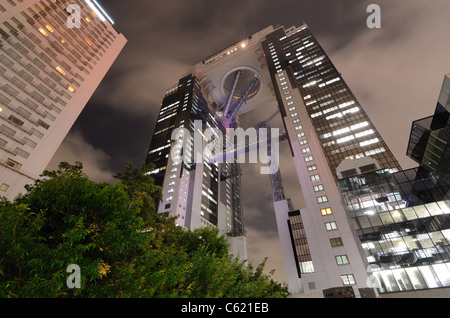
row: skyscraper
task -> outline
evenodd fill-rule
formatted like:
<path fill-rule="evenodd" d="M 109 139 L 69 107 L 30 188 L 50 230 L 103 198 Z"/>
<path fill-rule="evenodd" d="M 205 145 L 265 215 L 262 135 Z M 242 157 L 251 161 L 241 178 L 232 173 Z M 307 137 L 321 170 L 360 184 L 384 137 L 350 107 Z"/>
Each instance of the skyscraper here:
<path fill-rule="evenodd" d="M 399 170 L 399 165 L 354 95 L 325 52 L 306 25 L 287 29 L 279 28 L 268 35 L 262 44 L 283 120 L 288 135 L 294 162 L 305 201 L 305 208 L 293 211 L 281 200 L 274 203 L 278 223 L 280 238 L 284 243 L 285 264 L 293 263 L 291 258 L 295 259 L 296 269 L 286 267 L 287 279 L 292 292 L 321 296 L 325 289 L 329 294 L 331 288 L 351 287 L 356 297 L 363 296 L 367 292 L 370 270 L 357 235 L 342 204 L 337 181 L 340 177 L 353 174 L 353 170 L 345 167 L 349 160 L 363 158 L 366 162 L 364 169 L 373 170 L 376 166 L 395 171 Z M 294 254 L 288 246 L 288 240 L 292 242 Z"/>
<path fill-rule="evenodd" d="M 112 20 L 96 1 L 36 0 L 0 0 L 0 138 L 0 195 L 12 199 L 18 194 L 24 191 L 24 185 L 32 183 L 42 173 L 77 118 L 126 43 L 125 37 L 114 29 Z"/>
<path fill-rule="evenodd" d="M 340 74 L 307 26 L 303 24 L 299 27 L 268 27 L 211 55 L 187 71 L 188 78 L 196 78 L 195 92 L 201 91 L 203 104 L 208 106 L 208 113 L 223 130 L 232 127 L 242 127 L 241 120 L 246 114 L 247 127 L 270 127 L 275 116 L 281 119 L 279 142 L 288 141 L 305 203 L 304 208 L 296 209 L 284 193 L 280 170 L 270 173 L 272 192 L 269 197 L 274 206 L 285 266 L 287 283 L 291 292 L 321 297 L 336 293 L 358 297 L 373 296 L 370 283 L 371 271 L 359 238 L 342 201 L 338 180 L 352 175 L 357 171 L 351 166 L 354 158 L 364 162 L 361 168 L 364 172 L 382 169 L 392 172 L 398 171 L 400 166 Z M 158 181 L 164 178 L 163 187 L 164 198 L 174 191 L 167 185 L 172 184 L 166 163 L 170 155 L 169 150 L 177 146 L 168 133 L 162 137 L 156 136 L 181 124 L 188 125 L 185 118 L 184 123 L 173 122 L 162 127 L 157 126 L 147 162 L 159 163 L 154 173 L 159 173 L 163 167 L 167 171 L 164 176 L 155 175 Z M 171 116 L 179 117 L 169 109 L 199 106 L 191 100 L 192 91 L 184 89 L 182 81 L 171 91 L 177 97 L 169 101 L 170 94 L 165 97 L 158 122 Z M 240 175 L 227 168 L 222 169 L 223 163 L 218 165 L 219 175 Z M 222 196 L 221 185 L 231 179 L 220 178 L 218 196 Z M 232 211 L 230 202 L 225 195 L 225 211 Z M 189 187 L 202 187 L 185 183 L 186 188 L 183 193 L 189 193 Z M 218 220 L 227 218 L 217 209 Z M 206 213 L 199 209 L 195 212 L 192 204 L 190 213 Z M 205 191 L 204 196 L 213 196 L 215 189 L 211 188 L 212 194 Z M 150 157 L 154 152 L 159 152 L 160 157 Z M 243 188 L 242 194 L 255 190 Z M 250 150 L 252 143 L 249 139 L 246 150 Z M 173 177 L 182 180 L 183 176 L 178 174 Z"/>

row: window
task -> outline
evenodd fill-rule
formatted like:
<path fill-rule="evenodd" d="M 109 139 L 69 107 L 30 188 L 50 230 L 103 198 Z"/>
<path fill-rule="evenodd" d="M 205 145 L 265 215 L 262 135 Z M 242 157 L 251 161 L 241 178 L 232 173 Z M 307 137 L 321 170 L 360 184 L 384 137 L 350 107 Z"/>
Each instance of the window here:
<path fill-rule="evenodd" d="M 349 264 L 349 261 L 347 255 L 340 255 L 335 257 L 337 264 L 340 265 Z"/>
<path fill-rule="evenodd" d="M 316 181 L 320 180 L 320 175 L 318 174 L 314 174 L 316 175 L 311 175 L 310 178 L 311 181 Z"/>
<path fill-rule="evenodd" d="M 317 170 L 317 166 L 316 165 L 312 165 L 307 167 L 308 171 L 312 171 Z"/>
<path fill-rule="evenodd" d="M 66 73 L 60 66 L 56 66 L 56 71 L 57 69 L 59 73 L 60 72 L 62 75 L 66 75 Z"/>
<path fill-rule="evenodd" d="M 322 210 L 321 208 L 321 213 L 323 216 L 328 215 L 334 214 L 333 213 L 331 208 L 323 208 Z"/>
<path fill-rule="evenodd" d="M 20 169 L 21 165 L 20 163 L 9 158 L 8 158 L 6 162 L 6 166 L 7 165 L 12 168 L 19 169 Z"/>
<path fill-rule="evenodd" d="M 311 151 L 309 147 L 305 148 L 303 148 L 302 151 L 302 153 L 309 153 Z"/>
<path fill-rule="evenodd" d="M 356 283 L 354 278 L 353 274 L 348 274 L 346 275 L 341 275 L 341 278 L 344 285 L 349 285 L 354 284 Z"/>
<path fill-rule="evenodd" d="M 314 160 L 313 157 L 314 156 L 309 156 L 304 158 L 305 162 L 308 162 Z"/>
<path fill-rule="evenodd" d="M 45 27 L 48 28 L 46 29 L 53 33 L 54 31 L 54 30 L 51 26 L 47 24 Z"/>
<path fill-rule="evenodd" d="M 8 119 L 10 119 L 8 120 L 19 126 L 21 126 L 25 123 L 23 121 L 13 115 L 10 115 Z"/>
<path fill-rule="evenodd" d="M 305 138 L 304 140 L 300 140 L 299 143 L 301 145 L 307 144 L 308 142 Z"/>
<path fill-rule="evenodd" d="M 337 227 L 336 222 L 332 221 L 334 222 L 329 222 L 325 223 L 326 230 L 329 231 L 337 229 Z"/>
<path fill-rule="evenodd" d="M 4 183 L 0 186 L 0 190 L 3 191 L 7 191 L 9 187 L 10 186 Z"/>
<path fill-rule="evenodd" d="M 321 196 L 316 198 L 318 203 L 321 203 L 328 202 L 328 199 L 326 195 L 325 196 Z"/>
<path fill-rule="evenodd" d="M 44 35 L 44 36 L 48 36 L 48 34 L 43 28 L 39 27 L 38 29 L 40 33 Z"/>
<path fill-rule="evenodd" d="M 336 247 L 343 246 L 343 243 L 341 238 L 339 237 L 335 238 L 330 239 L 330 243 L 332 247 Z"/>
<path fill-rule="evenodd" d="M 319 185 L 317 185 L 313 187 L 314 191 L 316 192 L 323 191 L 324 189 L 323 185 L 321 184 Z"/>

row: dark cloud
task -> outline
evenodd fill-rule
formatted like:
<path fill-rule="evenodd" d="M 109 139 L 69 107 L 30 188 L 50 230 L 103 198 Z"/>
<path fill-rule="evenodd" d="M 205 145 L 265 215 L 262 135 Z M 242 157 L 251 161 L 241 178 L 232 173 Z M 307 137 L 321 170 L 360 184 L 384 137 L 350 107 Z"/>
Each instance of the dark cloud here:
<path fill-rule="evenodd" d="M 347 82 L 404 168 L 412 167 L 414 163 L 405 156 L 411 122 L 433 113 L 444 74 L 450 72 L 450 23 L 448 17 L 450 6 L 448 0 L 347 1 L 343 0 L 190 0 L 152 0 L 100 1 L 116 23 L 116 28 L 128 38 L 128 43 L 86 107 L 52 161 L 53 166 L 58 160 L 81 161 L 95 178 L 109 181 L 111 176 L 129 162 L 139 164 L 144 161 L 161 101 L 166 90 L 175 85 L 188 68 L 206 57 L 243 38 L 270 25 L 299 26 L 303 21 L 308 24 Z M 244 210 L 246 222 L 249 259 L 259 262 L 269 255 L 268 269 L 276 268 L 279 280 L 285 280 L 272 203 L 263 195 L 271 190 L 268 176 L 259 175 L 259 166 L 245 166 L 244 171 Z M 281 169 L 286 195 L 293 199 L 295 207 L 303 208 L 301 193 L 288 147 L 283 144 Z M 371 2 L 381 5 L 382 29 L 371 30 L 366 27 L 366 8 Z"/>

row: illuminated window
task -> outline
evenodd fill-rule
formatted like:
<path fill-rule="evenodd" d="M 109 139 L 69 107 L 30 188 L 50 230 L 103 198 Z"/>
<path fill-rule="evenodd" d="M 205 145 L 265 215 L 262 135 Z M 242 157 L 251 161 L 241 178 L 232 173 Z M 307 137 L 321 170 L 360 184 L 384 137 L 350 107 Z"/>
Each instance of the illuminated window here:
<path fill-rule="evenodd" d="M 313 188 L 315 192 L 323 191 L 324 189 L 323 185 L 321 184 L 319 185 L 313 187 Z"/>
<path fill-rule="evenodd" d="M 324 208 L 322 209 L 321 210 L 321 214 L 324 215 L 330 215 L 334 213 L 332 211 L 331 208 Z"/>
<path fill-rule="evenodd" d="M 328 199 L 326 195 L 322 196 L 316 198 L 318 203 L 321 203 L 328 202 Z"/>
<path fill-rule="evenodd" d="M 87 38 L 84 39 L 87 44 L 91 46 L 92 46 L 92 42 Z"/>
<path fill-rule="evenodd" d="M 337 229 L 337 227 L 336 222 L 332 221 L 334 222 L 329 222 L 325 223 L 326 230 L 329 231 Z"/>
<path fill-rule="evenodd" d="M 349 275 L 341 275 L 341 278 L 344 285 L 349 285 L 354 284 L 356 283 L 353 275 L 351 274 L 347 274 Z"/>
<path fill-rule="evenodd" d="M 71 92 L 75 92 L 74 88 L 70 86 L 69 85 L 68 90 Z"/>
<path fill-rule="evenodd" d="M 66 40 L 62 38 L 60 41 L 61 43 L 65 44 L 66 42 Z"/>
<path fill-rule="evenodd" d="M 50 25 L 46 25 L 47 30 L 48 30 L 53 33 L 54 31 L 54 30 Z"/>
<path fill-rule="evenodd" d="M 89 23 L 92 21 L 87 17 L 85 17 L 85 20 Z"/>
<path fill-rule="evenodd" d="M 307 167 L 308 171 L 312 171 L 317 170 L 317 166 L 316 165 L 312 165 Z"/>
<path fill-rule="evenodd" d="M 43 28 L 39 27 L 38 29 L 40 33 L 44 35 L 44 36 L 48 36 L 48 34 Z"/>
<path fill-rule="evenodd" d="M 337 264 L 340 265 L 349 264 L 349 261 L 347 255 L 340 255 L 335 257 Z"/>
<path fill-rule="evenodd" d="M 57 69 L 59 73 L 60 72 L 62 75 L 66 75 L 66 73 L 60 66 L 56 66 L 56 71 Z"/>

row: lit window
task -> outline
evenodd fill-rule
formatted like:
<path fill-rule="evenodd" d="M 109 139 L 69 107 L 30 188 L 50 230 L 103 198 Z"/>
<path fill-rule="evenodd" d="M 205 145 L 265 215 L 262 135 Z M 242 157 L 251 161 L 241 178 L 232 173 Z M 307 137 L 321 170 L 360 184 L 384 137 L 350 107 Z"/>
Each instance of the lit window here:
<path fill-rule="evenodd" d="M 344 285 L 351 285 L 356 283 L 353 275 L 351 274 L 347 274 L 349 275 L 341 275 L 341 278 Z"/>
<path fill-rule="evenodd" d="M 313 187 L 313 188 L 315 192 L 323 191 L 324 189 L 323 185 L 321 184 L 319 185 Z"/>
<path fill-rule="evenodd" d="M 360 145 L 361 147 L 369 145 L 375 143 L 379 142 L 379 139 L 377 138 L 375 138 L 373 139 L 361 142 L 360 141 Z"/>
<path fill-rule="evenodd" d="M 305 162 L 308 162 L 313 160 L 313 156 L 309 156 L 304 158 Z"/>
<path fill-rule="evenodd" d="M 44 35 L 44 36 L 48 36 L 48 34 L 43 28 L 39 27 L 38 29 L 40 33 Z"/>
<path fill-rule="evenodd" d="M 321 196 L 316 198 L 318 203 L 321 203 L 328 202 L 328 199 L 326 195 L 325 196 Z"/>
<path fill-rule="evenodd" d="M 92 21 L 87 17 L 85 17 L 85 20 L 89 23 Z"/>
<path fill-rule="evenodd" d="M 91 46 L 92 46 L 92 43 L 87 37 L 84 39 L 87 44 Z"/>
<path fill-rule="evenodd" d="M 307 148 L 304 148 L 302 149 L 302 153 L 309 153 L 310 152 L 310 148 L 308 146 Z"/>
<path fill-rule="evenodd" d="M 332 221 L 334 222 L 329 222 L 325 223 L 326 230 L 329 231 L 337 229 L 337 227 L 336 222 Z"/>
<path fill-rule="evenodd" d="M 316 165 L 312 165 L 307 167 L 308 171 L 312 171 L 317 170 L 317 166 Z"/>
<path fill-rule="evenodd" d="M 60 66 L 56 66 L 56 71 L 57 69 L 59 73 L 60 72 L 62 75 L 66 75 L 66 73 Z"/>
<path fill-rule="evenodd" d="M 53 33 L 54 31 L 54 30 L 50 25 L 46 25 L 47 30 L 48 30 Z"/>
<path fill-rule="evenodd" d="M 75 89 L 73 87 L 69 86 L 68 89 L 69 91 L 73 93 L 74 91 L 75 93 Z"/>
<path fill-rule="evenodd" d="M 311 175 L 310 178 L 311 181 L 316 181 L 320 180 L 320 175 L 318 174 L 314 174 L 316 175 Z"/>
<path fill-rule="evenodd" d="M 349 261 L 347 255 L 340 255 L 335 257 L 337 264 L 340 265 L 349 264 Z"/>
<path fill-rule="evenodd" d="M 320 213 L 322 213 L 322 215 L 329 215 L 333 214 L 333 210 L 332 212 L 331 208 L 327 208 L 323 209 L 320 209 Z"/>

